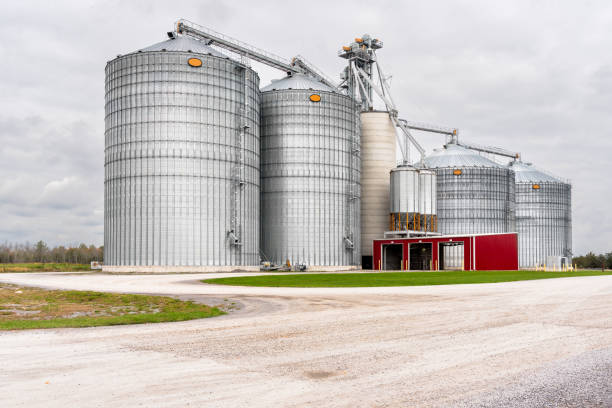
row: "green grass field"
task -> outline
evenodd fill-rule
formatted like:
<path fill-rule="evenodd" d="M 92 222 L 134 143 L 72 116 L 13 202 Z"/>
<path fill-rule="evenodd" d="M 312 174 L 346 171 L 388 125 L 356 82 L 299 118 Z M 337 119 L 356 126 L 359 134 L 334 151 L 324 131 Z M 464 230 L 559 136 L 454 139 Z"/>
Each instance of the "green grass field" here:
<path fill-rule="evenodd" d="M 38 272 L 61 271 L 90 271 L 90 264 L 59 263 L 0 263 L 0 273 L 7 272 Z"/>
<path fill-rule="evenodd" d="M 223 314 L 218 308 L 187 301 L 182 301 L 167 297 L 142 295 L 105 293 L 101 292 L 48 290 L 10 285 L 0 283 L 0 330 L 11 330 L 102 326 L 180 321 L 211 317 Z"/>
<path fill-rule="evenodd" d="M 268 275 L 244 277 L 233 277 L 202 280 L 203 283 L 212 284 L 246 286 L 277 287 L 371 287 L 394 286 L 414 286 L 460 284 L 489 283 L 528 280 L 583 276 L 612 275 L 612 272 L 590 271 L 561 272 L 515 271 L 444 271 L 442 272 L 389 272 L 367 273 L 331 273 L 280 275 Z"/>

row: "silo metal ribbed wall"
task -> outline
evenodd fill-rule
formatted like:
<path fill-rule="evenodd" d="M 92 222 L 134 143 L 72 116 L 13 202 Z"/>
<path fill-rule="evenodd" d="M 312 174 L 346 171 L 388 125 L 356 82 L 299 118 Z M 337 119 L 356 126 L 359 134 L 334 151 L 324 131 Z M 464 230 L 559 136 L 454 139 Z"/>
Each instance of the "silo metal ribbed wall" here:
<path fill-rule="evenodd" d="M 400 166 L 390 171 L 390 213 L 415 213 L 419 212 L 419 175 L 418 170 L 410 166 Z"/>
<path fill-rule="evenodd" d="M 310 266 L 344 266 L 360 264 L 360 189 L 359 132 L 358 111 L 354 102 L 348 97 L 335 92 L 309 89 L 296 89 L 313 80 L 306 77 L 298 77 L 277 81 L 262 91 L 262 255 L 273 263 L 281 264 L 289 260 L 293 265 L 300 264 Z M 310 100 L 312 94 L 320 96 L 320 101 Z"/>
<path fill-rule="evenodd" d="M 390 211 L 389 230 L 394 231 L 410 230 L 435 232 L 437 227 L 436 210 L 436 175 L 435 171 L 405 165 L 401 165 L 390 171 Z"/>
<path fill-rule="evenodd" d="M 183 38 L 150 50 L 117 57 L 108 63 L 106 69 L 105 166 L 105 265 L 195 266 L 258 265 L 259 229 L 259 78 L 255 72 L 230 59 L 217 55 L 199 54 L 190 50 L 206 47 L 194 40 L 184 49 L 172 50 L 174 44 L 189 42 Z M 189 66 L 188 60 L 195 57 L 201 60 L 201 66 Z M 231 230 L 240 238 L 240 245 L 232 245 Z"/>
<path fill-rule="evenodd" d="M 443 234 L 470 234 L 516 232 L 515 205 L 515 180 L 514 173 L 506 167 L 486 158 L 471 150 L 450 142 L 442 149 L 436 151 L 425 160 L 425 164 L 437 173 L 437 207 L 438 231 Z M 463 248 L 459 246 L 444 246 L 444 265 L 438 265 L 442 269 L 461 269 L 465 267 L 463 256 Z"/>
<path fill-rule="evenodd" d="M 513 173 L 501 168 L 469 168 L 463 167 L 459 176 L 454 174 L 455 168 L 442 168 L 436 169 L 437 179 L 437 211 L 439 232 L 446 234 L 499 233 L 515 231 L 515 222 L 514 199 L 515 194 Z"/>
<path fill-rule="evenodd" d="M 438 231 L 443 234 L 502 233 L 516 231 L 515 208 L 515 182 L 514 173 L 507 168 L 485 158 L 472 151 L 450 143 L 444 149 L 433 154 L 426 159 L 427 166 L 435 170 L 437 177 L 437 205 Z"/>
<path fill-rule="evenodd" d="M 516 216 L 517 230 L 519 234 L 519 266 L 528 268 L 545 265 L 549 256 L 567 257 L 571 259 L 572 251 L 571 184 L 539 171 L 527 164 L 516 162 L 510 168 L 516 172 Z"/>
<path fill-rule="evenodd" d="M 421 229 L 428 231 L 437 231 L 438 226 L 437 215 L 437 181 L 436 172 L 431 170 L 419 169 L 419 206 L 421 217 Z"/>

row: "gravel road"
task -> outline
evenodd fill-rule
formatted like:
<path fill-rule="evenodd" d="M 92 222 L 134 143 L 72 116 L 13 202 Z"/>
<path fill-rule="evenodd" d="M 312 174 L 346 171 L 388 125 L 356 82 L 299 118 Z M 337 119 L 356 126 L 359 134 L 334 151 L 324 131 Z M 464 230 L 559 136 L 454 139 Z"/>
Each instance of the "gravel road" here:
<path fill-rule="evenodd" d="M 43 273 L 39 274 L 0 274 L 0 281 L 38 287 L 161 294 L 236 305 L 238 309 L 224 316 L 187 322 L 93 328 L 0 332 L 0 394 L 2 407 L 65 407 L 69 406 L 112 407 L 454 407 L 612 407 L 612 276 L 568 278 L 491 284 L 414 287 L 348 288 L 266 288 L 202 285 L 197 280 L 227 274 L 175 275 L 122 275 Z"/>

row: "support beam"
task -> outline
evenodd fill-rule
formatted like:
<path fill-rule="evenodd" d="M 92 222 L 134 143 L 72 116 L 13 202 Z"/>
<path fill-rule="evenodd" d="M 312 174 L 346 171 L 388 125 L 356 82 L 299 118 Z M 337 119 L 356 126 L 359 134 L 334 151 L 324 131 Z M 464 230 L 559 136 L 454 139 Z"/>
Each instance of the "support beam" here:
<path fill-rule="evenodd" d="M 469 143 L 461 142 L 457 142 L 457 144 L 464 147 L 472 150 L 484 152 L 515 159 L 520 159 L 520 152 L 514 152 L 506 150 L 501 148 L 489 146 L 483 146 Z"/>
<path fill-rule="evenodd" d="M 404 124 L 400 122 L 397 116 L 397 110 L 393 101 L 390 97 L 390 93 L 385 94 L 381 88 L 375 84 L 373 80 L 361 69 L 355 66 L 354 68 L 357 72 L 357 78 L 362 77 L 384 102 L 389 112 L 390 117 L 395 126 L 401 129 L 406 139 L 412 143 L 420 154 L 420 162 L 423 163 L 425 156 L 425 150 L 418 142 L 410 132 L 409 128 Z M 400 142 L 399 144 L 401 151 L 402 157 L 405 163 L 409 162 L 407 147 L 407 143 Z"/>
<path fill-rule="evenodd" d="M 409 128 L 402 123 L 395 117 L 391 118 L 397 126 L 402 130 L 407 139 L 411 141 L 411 142 L 415 147 L 418 151 L 420 155 L 420 160 L 421 164 L 423 164 L 425 157 L 426 153 L 424 149 L 413 136 L 410 132 Z"/>
<path fill-rule="evenodd" d="M 368 95 L 368 93 L 362 81 L 361 81 L 359 73 L 357 71 L 357 67 L 351 62 L 349 62 L 351 68 L 353 72 L 355 80 L 357 83 L 360 89 L 363 94 L 362 94 L 366 99 L 368 106 L 372 106 L 372 102 Z"/>
<path fill-rule="evenodd" d="M 312 64 L 301 55 L 297 55 L 291 60 L 291 65 L 300 69 L 304 72 L 315 78 L 321 82 L 334 89 L 338 89 L 339 85 L 337 84 L 329 78 L 321 71 Z"/>
<path fill-rule="evenodd" d="M 485 146 L 464 142 L 460 142 L 458 139 L 458 130 L 459 129 L 417 122 L 413 122 L 400 119 L 400 122 L 406 125 L 409 129 L 434 133 L 443 134 L 451 136 L 451 142 L 469 149 L 516 159 L 520 159 L 520 153 L 511 151 L 501 148 L 489 146 Z"/>
<path fill-rule="evenodd" d="M 428 132 L 448 135 L 452 136 L 458 134 L 458 129 L 430 124 L 419 122 L 408 121 L 400 118 L 400 121 L 404 122 L 410 129 Z"/>
<path fill-rule="evenodd" d="M 370 86 L 378 95 L 382 99 L 386 106 L 390 114 L 397 116 L 397 110 L 392 100 L 387 97 L 382 91 L 374 82 L 369 75 L 364 72 L 361 68 L 355 66 L 355 68 L 362 78 L 366 80 L 366 81 Z"/>

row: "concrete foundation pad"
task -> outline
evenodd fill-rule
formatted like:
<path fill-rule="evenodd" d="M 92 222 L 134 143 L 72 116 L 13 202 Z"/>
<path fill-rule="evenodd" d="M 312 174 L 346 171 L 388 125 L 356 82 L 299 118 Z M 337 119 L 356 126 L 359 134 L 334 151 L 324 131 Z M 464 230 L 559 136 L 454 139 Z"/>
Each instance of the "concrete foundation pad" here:
<path fill-rule="evenodd" d="M 104 265 L 101 272 L 114 273 L 135 273 L 133 274 L 144 273 L 148 274 L 155 273 L 165 274 L 168 273 L 206 273 L 229 272 L 260 272 L 260 266 L 238 266 L 234 265 L 228 266 L 116 266 Z M 306 272 L 336 272 L 361 270 L 361 266 L 349 265 L 331 266 L 317 265 L 307 266 Z"/>
<path fill-rule="evenodd" d="M 224 266 L 115 266 L 105 265 L 101 268 L 103 272 L 116 273 L 158 273 L 162 274 L 171 273 L 188 273 L 239 272 L 256 272 L 260 271 L 260 266 L 240 266 L 236 265 Z"/>
<path fill-rule="evenodd" d="M 313 265 L 311 266 L 307 266 L 306 271 L 311 272 L 333 272 L 348 271 L 352 271 L 361 269 L 361 266 L 349 265 L 331 266 Z"/>

